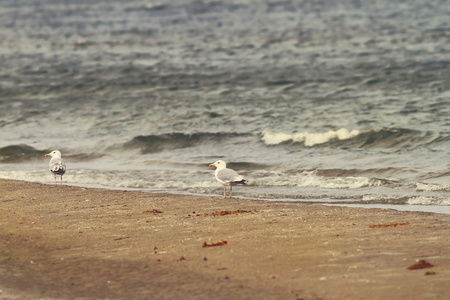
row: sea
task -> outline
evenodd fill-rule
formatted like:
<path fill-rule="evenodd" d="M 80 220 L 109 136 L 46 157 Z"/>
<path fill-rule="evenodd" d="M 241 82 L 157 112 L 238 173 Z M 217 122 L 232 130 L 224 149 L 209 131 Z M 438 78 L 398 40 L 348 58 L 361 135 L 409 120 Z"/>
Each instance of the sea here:
<path fill-rule="evenodd" d="M 182 194 L 222 196 L 223 188 L 214 178 L 214 169 L 208 165 L 219 159 L 247 179 L 248 185 L 233 187 L 233 195 L 239 198 L 443 213 L 450 214 L 450 7 L 445 0 L 377 1 L 343 0 L 235 0 L 228 1 L 206 0 L 63 0 L 1 0 L 0 6 L 0 177 L 55 185 L 45 153 L 59 149 L 68 167 L 62 184 L 88 187 Z"/>

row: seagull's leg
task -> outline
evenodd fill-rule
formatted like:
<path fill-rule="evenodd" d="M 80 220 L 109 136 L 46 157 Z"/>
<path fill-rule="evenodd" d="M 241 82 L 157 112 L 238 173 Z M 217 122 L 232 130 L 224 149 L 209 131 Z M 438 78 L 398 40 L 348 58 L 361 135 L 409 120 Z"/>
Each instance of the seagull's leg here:
<path fill-rule="evenodd" d="M 57 184 L 56 176 L 57 175 L 53 174 L 54 176 L 55 184 Z"/>
<path fill-rule="evenodd" d="M 223 198 L 226 198 L 226 186 L 224 186 L 224 194 Z"/>
<path fill-rule="evenodd" d="M 230 194 L 229 198 L 232 198 L 232 185 L 230 185 Z"/>
<path fill-rule="evenodd" d="M 60 184 L 62 185 L 62 174 L 61 176 L 61 180 Z"/>

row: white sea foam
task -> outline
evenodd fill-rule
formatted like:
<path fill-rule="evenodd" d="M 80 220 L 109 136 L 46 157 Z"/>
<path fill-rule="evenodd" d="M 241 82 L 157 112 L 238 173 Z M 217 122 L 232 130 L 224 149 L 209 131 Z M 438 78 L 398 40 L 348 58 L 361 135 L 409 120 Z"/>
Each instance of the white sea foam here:
<path fill-rule="evenodd" d="M 324 177 L 312 175 L 313 176 L 306 176 L 300 179 L 298 183 L 302 186 L 310 186 L 326 188 L 333 189 L 354 189 L 371 186 L 377 186 L 381 185 L 381 182 L 365 177 Z"/>
<path fill-rule="evenodd" d="M 449 206 L 450 204 L 450 198 L 446 198 L 429 196 L 419 196 L 417 197 L 413 197 L 408 200 L 408 204 L 413 205 L 430 205 Z"/>
<path fill-rule="evenodd" d="M 54 182 L 54 178 L 53 177 L 49 172 L 45 171 L 1 171 L 0 174 L 0 178 L 26 181 L 35 182 L 46 183 L 47 181 L 50 183 Z"/>
<path fill-rule="evenodd" d="M 266 145 L 277 145 L 286 142 L 290 141 L 295 142 L 303 142 L 305 146 L 310 147 L 315 145 L 320 144 L 326 143 L 333 140 L 344 140 L 352 138 L 362 133 L 358 130 L 353 130 L 349 131 L 348 129 L 342 128 L 334 132 L 331 130 L 327 132 L 323 133 L 311 133 L 307 132 L 297 133 L 288 134 L 279 132 L 278 133 L 269 131 L 267 130 L 262 133 L 262 139 Z"/>
<path fill-rule="evenodd" d="M 416 190 L 419 191 L 450 191 L 450 185 L 444 185 L 440 184 L 428 183 L 417 182 L 416 185 Z"/>
<path fill-rule="evenodd" d="M 159 190 L 182 189 L 213 189 L 219 187 L 214 180 L 191 180 L 176 179 L 176 175 L 173 179 L 156 180 L 147 178 L 149 173 L 137 171 L 112 171 L 90 170 L 82 170 L 73 170 L 68 174 L 63 175 L 63 184 L 70 184 L 91 186 L 94 185 L 116 188 L 158 189 Z M 0 171 L 0 178 L 28 181 L 33 182 L 53 184 L 54 182 L 53 176 L 47 171 Z"/>
<path fill-rule="evenodd" d="M 365 202 L 374 202 L 393 203 L 399 203 L 403 201 L 404 203 L 404 198 L 406 198 L 402 195 L 395 195 L 377 194 L 366 194 L 368 195 L 363 195 L 362 200 Z"/>
<path fill-rule="evenodd" d="M 259 177 L 252 185 L 269 186 L 287 186 L 310 187 L 317 187 L 331 189 L 356 189 L 364 187 L 375 187 L 383 185 L 383 181 L 381 180 L 368 177 L 355 177 L 351 176 L 345 177 L 325 177 L 316 175 L 314 171 L 306 171 L 296 176 L 285 176 L 281 174 L 268 176 L 266 177 Z"/>

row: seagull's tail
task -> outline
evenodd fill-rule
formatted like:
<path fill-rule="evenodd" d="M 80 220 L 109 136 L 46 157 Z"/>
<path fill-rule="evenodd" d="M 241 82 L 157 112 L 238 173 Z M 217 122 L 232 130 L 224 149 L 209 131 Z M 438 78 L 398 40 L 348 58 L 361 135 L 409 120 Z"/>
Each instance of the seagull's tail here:
<path fill-rule="evenodd" d="M 243 179 L 239 181 L 234 181 L 233 184 L 239 184 L 246 185 L 247 181 L 248 180 Z"/>
<path fill-rule="evenodd" d="M 57 175 L 63 175 L 65 173 L 65 169 L 57 166 L 56 166 L 52 168 L 51 171 L 52 172 Z"/>

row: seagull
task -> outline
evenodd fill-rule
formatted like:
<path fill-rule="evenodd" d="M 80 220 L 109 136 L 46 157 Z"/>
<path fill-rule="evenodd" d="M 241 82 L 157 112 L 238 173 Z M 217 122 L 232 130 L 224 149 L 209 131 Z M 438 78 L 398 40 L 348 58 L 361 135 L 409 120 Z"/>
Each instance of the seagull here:
<path fill-rule="evenodd" d="M 55 180 L 55 185 L 56 183 L 56 175 L 60 175 L 61 177 L 61 185 L 62 183 L 62 177 L 65 173 L 66 171 L 66 167 L 64 162 L 61 157 L 61 152 L 58 150 L 54 150 L 44 156 L 48 157 L 46 156 L 50 156 L 52 157 L 49 162 L 49 170 L 53 173 Z"/>
<path fill-rule="evenodd" d="M 226 198 L 226 186 L 230 186 L 230 189 L 229 198 L 232 198 L 232 186 L 236 185 L 241 184 L 245 185 L 247 181 L 235 171 L 226 167 L 226 163 L 222 160 L 219 160 L 209 165 L 209 167 L 216 167 L 215 174 L 216 180 L 224 186 L 224 197 L 222 198 Z"/>

